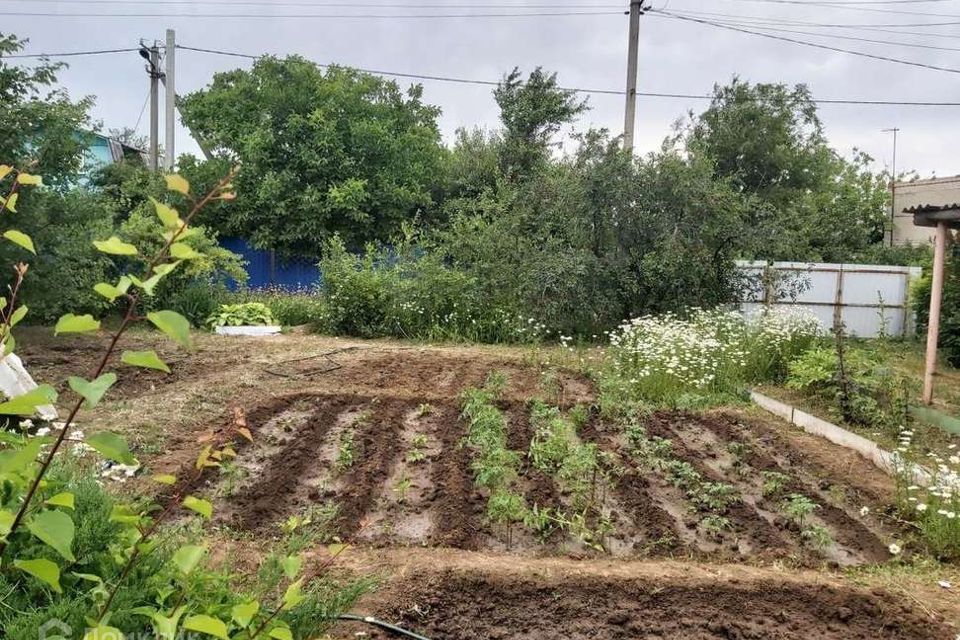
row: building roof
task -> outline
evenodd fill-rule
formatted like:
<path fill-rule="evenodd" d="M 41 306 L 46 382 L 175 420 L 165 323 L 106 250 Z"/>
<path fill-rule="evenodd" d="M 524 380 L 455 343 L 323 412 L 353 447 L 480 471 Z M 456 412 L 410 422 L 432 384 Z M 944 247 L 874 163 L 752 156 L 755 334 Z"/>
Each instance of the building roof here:
<path fill-rule="evenodd" d="M 942 205 L 926 204 L 913 206 L 903 209 L 904 213 L 919 214 L 924 214 L 960 210 L 960 203 L 953 203 L 951 204 L 942 204 Z"/>

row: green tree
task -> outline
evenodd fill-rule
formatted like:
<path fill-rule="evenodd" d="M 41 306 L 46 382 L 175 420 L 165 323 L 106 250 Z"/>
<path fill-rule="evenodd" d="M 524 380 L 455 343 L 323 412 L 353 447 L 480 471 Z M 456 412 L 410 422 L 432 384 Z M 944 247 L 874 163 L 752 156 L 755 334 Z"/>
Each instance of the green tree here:
<path fill-rule="evenodd" d="M 504 126 L 501 156 L 501 167 L 504 174 L 516 177 L 526 176 L 549 159 L 552 138 L 563 126 L 588 109 L 586 101 L 577 100 L 575 92 L 559 87 L 556 73 L 548 73 L 538 66 L 524 82 L 518 67 L 507 75 L 494 91 L 494 97 L 501 110 L 500 118 Z"/>
<path fill-rule="evenodd" d="M 871 157 L 857 151 L 847 160 L 829 146 L 810 91 L 805 85 L 751 84 L 736 78 L 727 86 L 715 86 L 712 104 L 701 114 L 692 117 L 678 137 L 690 155 L 707 158 L 714 164 L 717 178 L 726 179 L 749 200 L 750 206 L 740 247 L 744 257 L 766 259 L 844 261 L 882 241 L 887 217 L 887 176 L 870 172 Z"/>
<path fill-rule="evenodd" d="M 88 112 L 93 100 L 86 98 L 73 102 L 64 90 L 54 86 L 58 72 L 64 65 L 44 61 L 31 68 L 10 63 L 5 57 L 16 53 L 24 47 L 27 41 L 0 32 L 0 103 L 2 110 L 0 117 L 0 153 L 5 163 L 26 168 L 35 173 L 45 175 L 47 185 L 65 185 L 75 178 L 82 165 L 85 143 L 81 131 L 91 128 Z M 24 201 L 29 200 L 32 194 L 24 193 Z"/>
<path fill-rule="evenodd" d="M 250 70 L 238 70 L 217 74 L 208 88 L 188 95 L 180 103 L 185 122 L 219 158 L 218 163 L 238 163 L 241 168 L 236 180 L 237 204 L 225 210 L 212 209 L 205 218 L 222 232 L 246 237 L 257 247 L 277 250 L 282 256 L 318 257 L 323 243 L 337 233 L 352 249 L 372 240 L 385 240 L 398 233 L 403 223 L 418 216 L 429 222 L 436 213 L 433 188 L 442 167 L 443 152 L 436 120 L 440 110 L 421 102 L 422 88 L 414 85 L 404 94 L 394 82 L 351 69 L 330 66 L 325 72 L 313 63 L 299 57 L 280 59 L 269 57 L 258 60 Z"/>

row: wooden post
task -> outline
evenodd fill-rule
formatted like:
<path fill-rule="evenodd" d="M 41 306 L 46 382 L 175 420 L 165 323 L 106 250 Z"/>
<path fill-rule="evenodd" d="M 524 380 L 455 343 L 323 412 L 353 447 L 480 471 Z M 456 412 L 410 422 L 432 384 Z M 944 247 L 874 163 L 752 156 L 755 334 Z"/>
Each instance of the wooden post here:
<path fill-rule="evenodd" d="M 928 405 L 932 404 L 933 397 L 934 379 L 936 368 L 938 340 L 947 239 L 947 222 L 939 221 L 936 228 L 935 246 L 928 325 L 923 397 L 923 402 Z"/>

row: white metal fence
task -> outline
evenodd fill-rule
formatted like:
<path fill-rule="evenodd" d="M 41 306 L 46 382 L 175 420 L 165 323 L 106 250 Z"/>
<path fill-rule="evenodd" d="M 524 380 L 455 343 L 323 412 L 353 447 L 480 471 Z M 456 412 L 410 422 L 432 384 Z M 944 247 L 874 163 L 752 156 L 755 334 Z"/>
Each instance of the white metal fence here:
<path fill-rule="evenodd" d="M 787 262 L 741 262 L 737 264 L 748 277 L 740 304 L 741 310 L 746 313 L 756 311 L 766 305 L 806 308 L 815 314 L 828 329 L 838 320 L 842 321 L 849 334 L 861 337 L 876 337 L 882 333 L 892 336 L 912 335 L 914 328 L 914 316 L 909 299 L 910 283 L 923 272 L 919 267 Z"/>

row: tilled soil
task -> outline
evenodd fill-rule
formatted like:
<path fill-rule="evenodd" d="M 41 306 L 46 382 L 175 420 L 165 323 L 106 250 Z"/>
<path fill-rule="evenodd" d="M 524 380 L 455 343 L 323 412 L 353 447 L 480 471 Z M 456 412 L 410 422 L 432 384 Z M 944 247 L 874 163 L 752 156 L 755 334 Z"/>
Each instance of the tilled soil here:
<path fill-rule="evenodd" d="M 223 492 L 220 520 L 245 531 L 269 532 L 288 517 L 324 505 L 335 505 L 337 533 L 346 540 L 376 546 L 428 545 L 538 555 L 649 557 L 677 556 L 731 560 L 750 558 L 758 560 L 788 559 L 804 564 L 853 565 L 887 560 L 889 541 L 895 533 L 871 513 L 862 517 L 858 510 L 876 495 L 837 480 L 833 471 L 793 451 L 791 444 L 772 433 L 768 427 L 726 414 L 697 415 L 673 412 L 657 413 L 644 422 L 648 435 L 671 439 L 674 459 L 687 463 L 708 481 L 732 485 L 741 498 L 723 511 L 728 527 L 719 531 L 704 526 L 704 515 L 662 470 L 642 467 L 629 452 L 620 429 L 594 416 L 580 431 L 581 440 L 593 443 L 612 460 L 610 476 L 597 482 L 596 512 L 608 514 L 612 526 L 599 548 L 560 531 L 540 540 L 519 525 L 509 530 L 490 524 L 484 516 L 487 494 L 473 483 L 469 450 L 462 445 L 468 427 L 459 417 L 458 390 L 445 395 L 393 395 L 387 388 L 379 393 L 303 393 L 275 399 L 257 412 L 255 445 L 244 448 L 238 461 L 243 478 Z M 517 486 L 530 506 L 563 510 L 570 500 L 563 482 L 531 467 L 524 456 Z M 500 402 L 510 427 L 508 447 L 525 454 L 533 435 L 527 403 L 515 398 Z M 818 506 L 804 527 L 783 515 L 783 498 L 794 493 L 810 497 Z M 774 496 L 764 493 L 761 474 L 773 471 L 784 475 L 785 485 Z M 830 544 L 816 548 L 807 542 L 804 531 L 807 525 L 817 525 L 829 533 Z M 873 474 L 864 461 L 863 474 Z"/>
<path fill-rule="evenodd" d="M 667 640 L 749 639 L 846 640 L 906 639 L 912 640 L 952 638 L 952 631 L 890 594 L 822 585 L 806 585 L 765 579 L 746 582 L 722 581 L 712 584 L 691 581 L 581 576 L 573 581 L 565 577 L 496 575 L 475 571 L 451 570 L 405 577 L 406 589 L 376 612 L 383 619 L 432 638 L 456 640 L 585 640 L 589 639 L 622 640 L 644 638 Z M 335 637 L 346 638 L 362 629 L 359 625 L 338 628 Z M 397 637 L 363 626 L 364 637 L 379 638 Z"/>

